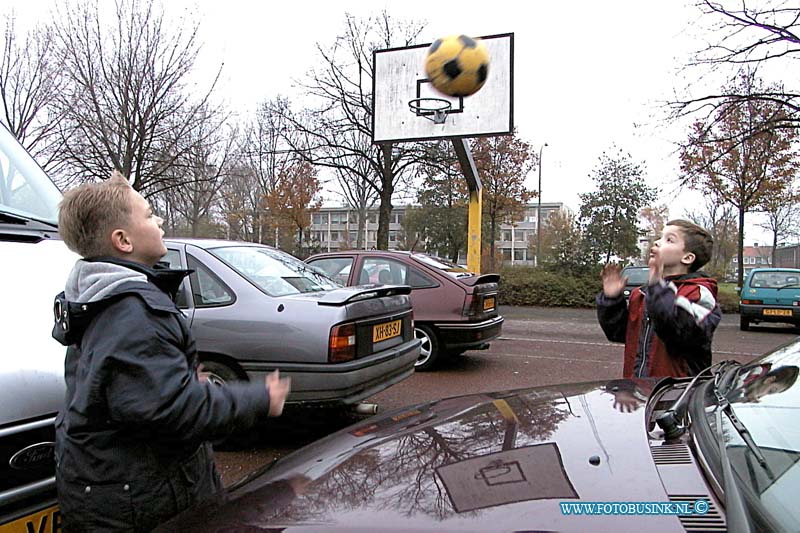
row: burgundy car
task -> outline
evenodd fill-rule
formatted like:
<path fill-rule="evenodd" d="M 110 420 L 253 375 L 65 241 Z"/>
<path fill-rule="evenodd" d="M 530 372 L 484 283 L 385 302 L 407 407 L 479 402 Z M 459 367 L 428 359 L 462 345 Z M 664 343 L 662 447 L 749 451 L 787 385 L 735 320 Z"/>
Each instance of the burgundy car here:
<path fill-rule="evenodd" d="M 419 358 L 415 366 L 415 370 L 428 370 L 436 364 L 442 354 L 457 355 L 467 350 L 488 348 L 488 341 L 499 336 L 504 318 L 497 313 L 497 291 L 499 278 L 497 274 L 476 275 L 461 267 L 444 260 L 420 253 L 397 251 L 351 250 L 350 251 L 316 254 L 305 261 L 323 271 L 331 278 L 345 285 L 392 284 L 410 286 L 414 318 L 415 336 L 422 341 Z"/>
<path fill-rule="evenodd" d="M 317 532 L 460 532 L 585 531 L 631 532 L 800 531 L 800 507 L 797 502 L 800 449 L 797 415 L 800 404 L 800 339 L 745 365 L 726 360 L 704 370 L 695 379 L 618 379 L 600 382 L 556 385 L 511 391 L 473 394 L 409 406 L 367 419 L 294 452 L 230 488 L 226 500 L 189 511 L 161 528 L 166 531 L 242 532 L 246 531 Z"/>

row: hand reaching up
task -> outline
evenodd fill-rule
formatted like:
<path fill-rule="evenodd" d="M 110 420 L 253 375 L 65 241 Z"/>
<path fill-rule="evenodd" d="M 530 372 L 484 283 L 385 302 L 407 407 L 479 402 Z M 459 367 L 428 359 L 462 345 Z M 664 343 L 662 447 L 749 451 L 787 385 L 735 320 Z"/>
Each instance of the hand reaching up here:
<path fill-rule="evenodd" d="M 605 265 L 602 271 L 603 291 L 604 295 L 611 298 L 617 297 L 622 291 L 624 289 L 627 278 L 621 278 L 620 273 L 621 269 L 619 265 L 610 263 Z"/>
<path fill-rule="evenodd" d="M 280 378 L 278 369 L 267 375 L 265 379 L 266 388 L 268 389 L 270 403 L 269 408 L 269 416 L 274 417 L 280 416 L 283 410 L 285 401 L 289 393 L 291 384 L 290 378 Z"/>

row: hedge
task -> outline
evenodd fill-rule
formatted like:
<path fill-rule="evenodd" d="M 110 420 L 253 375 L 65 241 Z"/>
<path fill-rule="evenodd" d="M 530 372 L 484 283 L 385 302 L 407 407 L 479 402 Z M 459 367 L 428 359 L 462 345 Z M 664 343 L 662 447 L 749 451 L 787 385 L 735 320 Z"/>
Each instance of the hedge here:
<path fill-rule="evenodd" d="M 602 288 L 602 283 L 598 274 L 594 275 L 575 276 L 552 272 L 527 266 L 501 267 L 498 297 L 499 303 L 503 305 L 557 307 L 591 308 L 595 307 L 595 298 Z M 731 284 L 719 284 L 718 301 L 724 314 L 738 313 L 739 296 Z"/>
<path fill-rule="evenodd" d="M 603 288 L 599 277 L 590 276 L 576 277 L 550 272 L 532 267 L 519 266 L 521 267 L 505 267 L 501 269 L 498 296 L 499 304 L 525 306 L 570 307 L 594 308 L 595 296 Z"/>

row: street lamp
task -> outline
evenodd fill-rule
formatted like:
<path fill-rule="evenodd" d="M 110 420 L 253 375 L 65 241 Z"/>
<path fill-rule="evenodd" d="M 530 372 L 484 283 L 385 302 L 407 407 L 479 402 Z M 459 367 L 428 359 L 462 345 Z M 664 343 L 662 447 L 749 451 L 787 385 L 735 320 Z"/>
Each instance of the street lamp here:
<path fill-rule="evenodd" d="M 544 146 L 545 147 L 549 145 L 545 143 L 540 147 L 538 165 L 538 195 L 537 218 L 537 238 L 536 243 L 535 266 L 539 266 L 540 262 L 541 236 L 541 213 L 542 169 L 542 154 Z"/>

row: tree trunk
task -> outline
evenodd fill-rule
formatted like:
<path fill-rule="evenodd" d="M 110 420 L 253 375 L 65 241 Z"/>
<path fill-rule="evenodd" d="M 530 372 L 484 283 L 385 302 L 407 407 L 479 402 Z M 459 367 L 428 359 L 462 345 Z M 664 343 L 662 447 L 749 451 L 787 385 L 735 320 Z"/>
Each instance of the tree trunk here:
<path fill-rule="evenodd" d="M 778 240 L 778 232 L 777 228 L 773 230 L 773 242 L 772 247 L 770 267 L 775 267 L 776 263 L 776 255 Z"/>
<path fill-rule="evenodd" d="M 356 249 L 366 249 L 366 243 L 364 235 L 365 231 L 367 214 L 367 210 L 365 206 L 359 206 L 357 211 L 358 223 Z"/>

